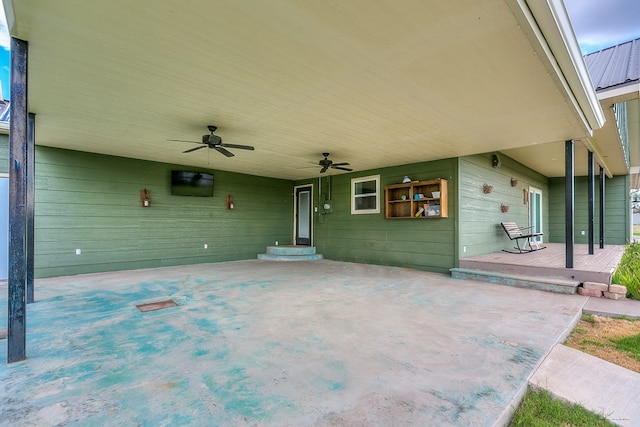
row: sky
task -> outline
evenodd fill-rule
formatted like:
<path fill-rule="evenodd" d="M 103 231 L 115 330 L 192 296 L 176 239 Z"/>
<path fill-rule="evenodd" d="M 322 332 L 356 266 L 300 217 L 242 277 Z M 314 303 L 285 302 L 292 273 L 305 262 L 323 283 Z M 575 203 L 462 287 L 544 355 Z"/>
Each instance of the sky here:
<path fill-rule="evenodd" d="M 640 0 L 564 0 L 566 8 L 571 20 L 575 34 L 583 54 L 591 53 L 608 47 L 640 37 Z M 9 74 L 10 54 L 9 49 L 10 44 L 4 12 L 4 8 L 0 7 L 0 78 L 3 99 L 10 99 Z"/>
<path fill-rule="evenodd" d="M 565 5 L 570 18 L 578 41 L 583 54 L 587 54 L 640 37 L 640 0 L 565 0 Z"/>

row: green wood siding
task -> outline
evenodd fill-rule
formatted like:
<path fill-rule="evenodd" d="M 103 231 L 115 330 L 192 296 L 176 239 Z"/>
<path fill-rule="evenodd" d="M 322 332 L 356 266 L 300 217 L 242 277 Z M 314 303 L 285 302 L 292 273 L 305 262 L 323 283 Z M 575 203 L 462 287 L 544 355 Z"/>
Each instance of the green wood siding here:
<path fill-rule="evenodd" d="M 546 240 L 548 216 L 548 182 L 547 178 L 502 154 L 498 154 L 501 161 L 500 167 L 492 167 L 492 153 L 463 157 L 459 159 L 460 164 L 459 171 L 460 176 L 459 183 L 460 202 L 459 207 L 459 242 L 458 247 L 460 258 L 500 251 L 511 247 L 512 243 L 507 237 L 500 224 L 505 221 L 514 222 L 523 227 L 529 225 L 529 205 L 524 203 L 524 191 L 533 186 L 542 191 L 543 225 Z M 485 183 L 493 187 L 493 192 L 486 194 L 482 191 Z M 509 205 L 509 211 L 504 214 L 501 210 L 501 204 Z M 511 177 L 518 179 L 518 183 L 515 187 L 511 186 Z"/>
<path fill-rule="evenodd" d="M 264 253 L 266 246 L 276 241 L 292 241 L 293 219 L 292 181 L 210 170 L 214 175 L 214 197 L 183 197 L 170 195 L 170 170 L 207 170 L 195 168 L 37 146 L 36 161 L 35 268 L 37 278 L 93 272 L 257 258 L 257 253 Z M 139 194 L 144 187 L 151 191 L 151 207 L 142 209 Z M 233 195 L 235 210 L 226 210 L 226 194 Z M 74 254 L 77 247 L 83 251 L 81 255 Z"/>
<path fill-rule="evenodd" d="M 628 176 L 618 176 L 611 179 L 606 179 L 605 184 L 605 244 L 624 244 L 628 242 L 631 233 L 630 202 L 629 194 L 630 186 Z M 565 191 L 564 178 L 551 178 L 549 187 L 550 193 L 550 212 L 551 242 L 565 243 L 565 223 L 564 200 Z M 574 243 L 588 244 L 588 182 L 586 177 L 575 177 L 575 192 L 574 207 L 575 211 L 574 224 Z M 595 207 L 595 221 L 594 225 L 596 246 L 599 241 L 599 177 L 596 175 Z M 581 235 L 581 231 L 585 231 L 585 236 Z"/>
<path fill-rule="evenodd" d="M 319 253 L 332 260 L 398 266 L 445 273 L 456 264 L 455 254 L 456 224 L 455 216 L 457 196 L 456 192 L 457 162 L 456 158 L 387 168 L 335 175 L 318 179 L 296 182 L 296 185 L 314 183 L 314 206 L 318 207 L 318 213 L 314 213 L 314 243 Z M 413 180 L 425 180 L 437 178 L 448 179 L 449 218 L 437 219 L 384 219 L 384 187 L 389 184 L 400 183 L 406 174 Z M 380 174 L 380 214 L 351 214 L 351 179 Z M 322 213 L 322 206 L 330 197 L 332 206 L 331 213 L 326 214 Z"/>
<path fill-rule="evenodd" d="M 0 173 L 8 174 L 8 166 L 9 144 L 9 139 L 8 135 L 4 134 L 0 134 Z"/>

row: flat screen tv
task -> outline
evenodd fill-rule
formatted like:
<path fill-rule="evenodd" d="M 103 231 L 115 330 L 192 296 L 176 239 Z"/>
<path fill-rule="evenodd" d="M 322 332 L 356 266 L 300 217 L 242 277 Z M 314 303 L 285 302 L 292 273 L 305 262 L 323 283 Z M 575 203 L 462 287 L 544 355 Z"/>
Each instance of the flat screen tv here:
<path fill-rule="evenodd" d="M 171 173 L 171 192 L 173 195 L 184 196 L 209 197 L 213 197 L 213 184 L 214 176 L 211 174 L 202 172 L 182 171 L 173 170 Z"/>

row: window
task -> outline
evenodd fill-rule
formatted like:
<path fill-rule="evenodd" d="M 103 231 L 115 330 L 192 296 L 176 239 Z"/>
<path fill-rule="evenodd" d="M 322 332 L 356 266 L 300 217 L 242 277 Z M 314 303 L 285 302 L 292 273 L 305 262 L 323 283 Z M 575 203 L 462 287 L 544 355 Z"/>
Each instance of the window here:
<path fill-rule="evenodd" d="M 351 179 L 351 214 L 366 214 L 379 213 L 380 211 L 379 204 L 380 176 L 378 175 Z"/>

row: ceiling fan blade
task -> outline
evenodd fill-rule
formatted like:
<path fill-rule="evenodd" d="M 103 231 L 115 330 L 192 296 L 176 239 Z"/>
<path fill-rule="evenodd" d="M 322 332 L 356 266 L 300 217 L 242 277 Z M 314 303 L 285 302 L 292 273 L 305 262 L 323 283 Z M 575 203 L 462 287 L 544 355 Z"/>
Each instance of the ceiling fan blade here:
<path fill-rule="evenodd" d="M 190 149 L 183 151 L 183 153 L 188 153 L 204 148 L 206 148 L 206 145 L 201 145 L 201 146 Z"/>
<path fill-rule="evenodd" d="M 232 157 L 235 155 L 224 148 L 218 145 L 219 146 L 212 147 L 216 150 L 222 154 L 228 157 Z"/>
<path fill-rule="evenodd" d="M 337 169 L 347 171 L 353 171 L 353 169 L 349 168 L 342 167 L 338 166 L 333 166 L 334 169 Z"/>
<path fill-rule="evenodd" d="M 333 163 L 333 167 L 342 166 L 346 166 L 350 165 L 350 163 L 344 162 L 340 163 Z"/>
<path fill-rule="evenodd" d="M 167 141 L 178 142 L 195 143 L 202 144 L 202 142 L 198 141 L 186 140 L 168 139 L 167 140 Z"/>
<path fill-rule="evenodd" d="M 219 144 L 224 147 L 232 148 L 237 149 L 250 150 L 254 150 L 254 147 L 252 146 L 242 145 L 223 143 Z"/>

